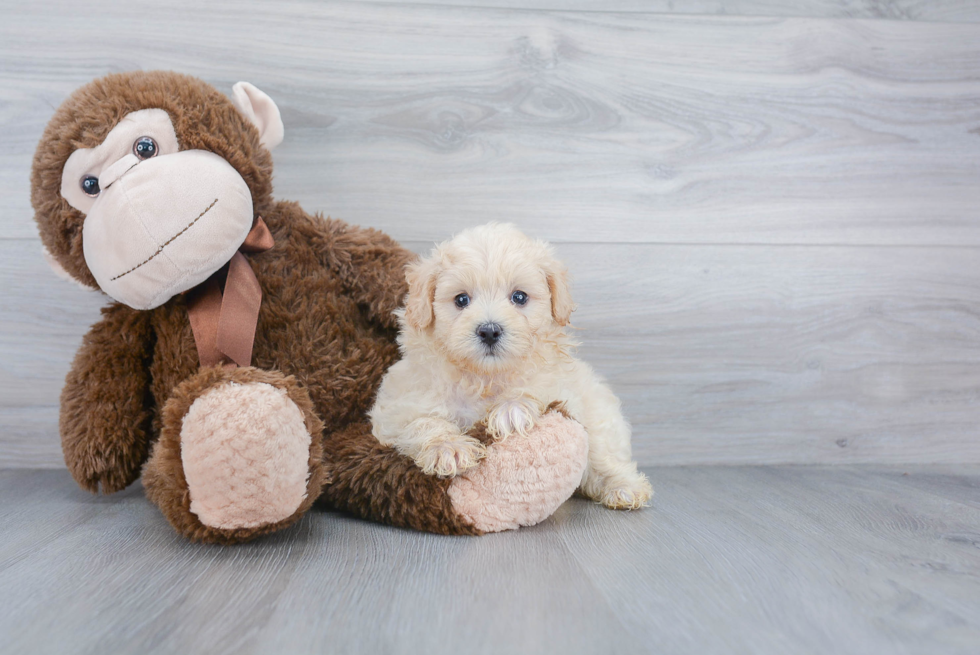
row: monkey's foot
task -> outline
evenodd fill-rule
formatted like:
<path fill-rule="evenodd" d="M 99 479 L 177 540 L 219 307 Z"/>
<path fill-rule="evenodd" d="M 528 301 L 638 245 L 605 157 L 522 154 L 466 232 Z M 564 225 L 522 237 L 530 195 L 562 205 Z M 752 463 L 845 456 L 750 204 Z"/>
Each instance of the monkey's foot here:
<path fill-rule="evenodd" d="M 580 483 L 587 464 L 588 441 L 585 429 L 577 422 L 556 411 L 549 411 L 540 418 L 527 436 L 514 435 L 488 445 L 486 456 L 479 466 L 453 479 L 448 491 L 454 508 L 460 515 L 478 529 L 489 533 L 537 524 L 553 514 L 574 492 Z"/>
<path fill-rule="evenodd" d="M 178 531 L 193 539 L 211 542 L 239 542 L 282 528 L 296 521 L 312 504 L 321 489 L 322 425 L 313 413 L 307 392 L 281 373 L 248 368 L 234 369 L 208 368 L 181 384 L 165 407 L 163 432 L 143 473 L 147 493 Z"/>

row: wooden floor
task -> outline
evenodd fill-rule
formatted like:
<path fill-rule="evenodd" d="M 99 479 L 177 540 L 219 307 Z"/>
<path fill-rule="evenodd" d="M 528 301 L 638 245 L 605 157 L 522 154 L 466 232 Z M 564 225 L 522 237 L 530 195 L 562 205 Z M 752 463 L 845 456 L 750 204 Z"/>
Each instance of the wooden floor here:
<path fill-rule="evenodd" d="M 240 547 L 203 547 L 179 540 L 136 486 L 118 497 L 93 497 L 78 490 L 64 471 L 10 470 L 0 472 L 0 652 L 11 653 L 525 653 L 684 653 L 823 654 L 868 653 L 976 654 L 980 645 L 980 466 L 898 468 L 840 467 L 682 467 L 647 469 L 659 492 L 651 509 L 632 513 L 610 512 L 583 500 L 570 500 L 550 521 L 535 528 L 478 538 L 448 538 L 389 528 L 317 511 L 286 533 Z"/>

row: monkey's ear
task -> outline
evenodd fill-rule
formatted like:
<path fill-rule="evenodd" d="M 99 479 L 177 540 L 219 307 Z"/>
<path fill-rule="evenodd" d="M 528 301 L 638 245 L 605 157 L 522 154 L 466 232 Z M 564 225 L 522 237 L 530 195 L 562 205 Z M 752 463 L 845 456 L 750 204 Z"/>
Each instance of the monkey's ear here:
<path fill-rule="evenodd" d="M 88 291 L 92 291 L 93 289 L 79 281 L 68 273 L 46 247 L 42 244 L 42 255 L 44 259 L 56 276 L 77 286 Z"/>
<path fill-rule="evenodd" d="M 238 109 L 259 131 L 261 145 L 271 150 L 281 143 L 284 136 L 284 128 L 279 110 L 276 104 L 267 94 L 248 82 L 240 81 L 233 86 L 232 101 Z"/>

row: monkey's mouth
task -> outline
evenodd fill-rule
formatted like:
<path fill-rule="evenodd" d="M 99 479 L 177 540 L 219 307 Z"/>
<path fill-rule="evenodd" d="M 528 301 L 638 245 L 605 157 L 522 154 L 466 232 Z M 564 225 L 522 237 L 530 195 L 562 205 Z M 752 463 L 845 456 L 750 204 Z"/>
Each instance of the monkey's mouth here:
<path fill-rule="evenodd" d="M 192 220 L 183 228 L 158 247 L 158 249 L 143 261 L 124 272 L 111 278 L 110 281 L 115 281 L 135 271 L 141 267 L 147 264 L 163 252 L 165 248 L 186 232 L 195 224 L 217 204 L 219 198 L 215 198 L 199 215 Z"/>

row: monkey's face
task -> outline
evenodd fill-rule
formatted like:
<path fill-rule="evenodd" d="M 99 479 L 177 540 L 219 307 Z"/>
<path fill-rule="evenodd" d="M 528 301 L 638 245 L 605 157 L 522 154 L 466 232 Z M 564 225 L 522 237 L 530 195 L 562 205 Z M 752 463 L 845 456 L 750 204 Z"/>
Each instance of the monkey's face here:
<path fill-rule="evenodd" d="M 138 310 L 158 307 L 176 294 L 200 284 L 228 261 L 243 242 L 253 223 L 251 195 L 243 177 L 221 157 L 204 150 L 179 150 L 174 129 L 167 113 L 159 108 L 128 113 L 97 148 L 76 150 L 65 163 L 60 194 L 74 207 L 85 214 L 83 237 L 85 261 L 102 290 L 113 298 Z"/>
<path fill-rule="evenodd" d="M 114 299 L 136 309 L 152 309 L 202 282 L 229 261 L 253 227 L 253 194 L 242 175 L 225 158 L 207 149 L 181 149 L 171 114 L 161 108 L 145 108 L 127 113 L 95 147 L 75 149 L 64 163 L 60 183 L 60 196 L 83 216 L 80 233 L 84 262 L 100 288 Z M 274 146 L 282 138 L 282 126 L 275 104 L 257 88 L 238 83 L 235 100 L 241 114 L 259 128 L 261 145 Z"/>

